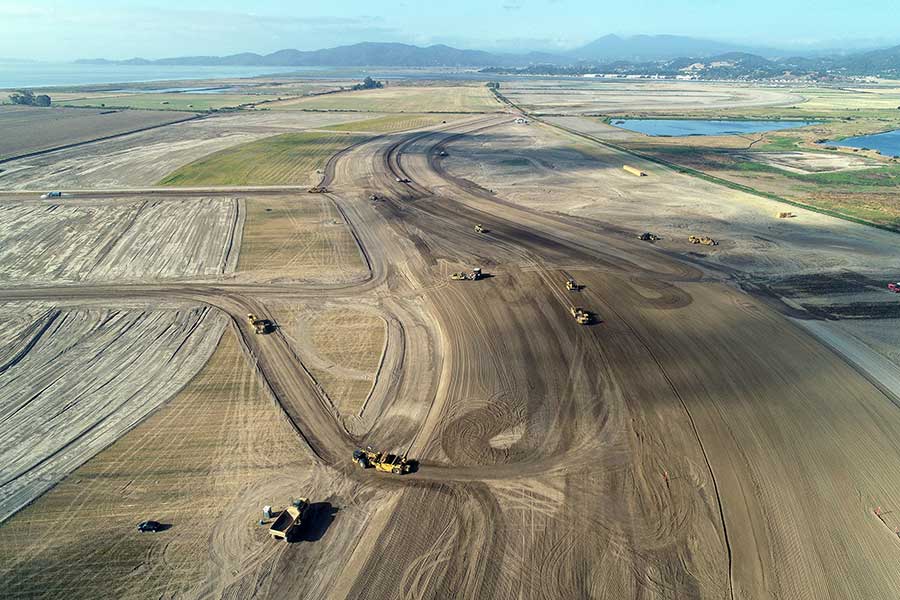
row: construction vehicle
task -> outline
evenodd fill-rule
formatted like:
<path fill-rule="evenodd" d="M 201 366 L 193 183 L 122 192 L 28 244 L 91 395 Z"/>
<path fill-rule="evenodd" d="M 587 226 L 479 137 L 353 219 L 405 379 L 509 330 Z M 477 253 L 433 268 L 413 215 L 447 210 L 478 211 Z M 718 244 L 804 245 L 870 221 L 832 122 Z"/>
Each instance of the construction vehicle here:
<path fill-rule="evenodd" d="M 374 202 L 377 201 L 382 200 L 382 198 L 376 194 L 375 195 L 374 193 L 369 196 L 369 200 Z"/>
<path fill-rule="evenodd" d="M 688 241 L 692 244 L 698 244 L 710 246 L 718 246 L 718 241 L 706 236 L 700 236 L 690 235 Z"/>
<path fill-rule="evenodd" d="M 359 449 L 354 450 L 353 455 L 353 460 L 359 467 L 364 469 L 372 467 L 377 471 L 391 473 L 397 475 L 406 474 L 410 472 L 411 468 L 410 462 L 404 457 L 392 454 L 374 451 L 368 446 L 365 450 Z"/>
<path fill-rule="evenodd" d="M 451 280 L 458 281 L 474 281 L 482 279 L 483 275 L 482 271 L 480 267 L 474 267 L 470 273 L 462 272 L 456 272 L 451 274 Z"/>
<path fill-rule="evenodd" d="M 485 228 L 482 224 L 479 223 L 474 226 L 474 231 L 477 233 L 485 233 L 489 231 L 489 230 Z"/>
<path fill-rule="evenodd" d="M 629 173 L 639 177 L 643 177 L 647 176 L 647 173 L 641 170 L 626 164 L 623 168 L 625 171 Z"/>
<path fill-rule="evenodd" d="M 790 212 L 783 211 L 781 212 L 776 213 L 776 218 L 782 219 L 789 218 L 793 218 L 797 216 L 794 213 Z"/>
<path fill-rule="evenodd" d="M 41 195 L 41 198 L 44 199 L 61 198 L 62 196 L 62 192 L 56 191 L 51 191 Z"/>
<path fill-rule="evenodd" d="M 261 319 L 252 314 L 248 314 L 247 317 L 249 323 L 253 327 L 256 334 L 265 334 L 270 332 L 274 328 L 274 324 L 268 319 Z"/>
<path fill-rule="evenodd" d="M 409 178 L 405 177 L 399 177 L 399 176 L 395 178 L 396 182 L 408 184 L 412 182 Z"/>
<path fill-rule="evenodd" d="M 592 316 L 590 312 L 582 308 L 573 306 L 570 310 L 571 313 L 576 322 L 583 325 L 589 324 L 592 320 Z"/>
<path fill-rule="evenodd" d="M 315 186 L 308 189 L 308 193 L 327 193 L 328 191 L 327 187 L 321 186 Z"/>
<path fill-rule="evenodd" d="M 289 540 L 292 531 L 301 525 L 303 517 L 309 504 L 308 498 L 300 498 L 283 510 L 269 527 L 269 532 L 273 539 L 282 539 Z"/>
<path fill-rule="evenodd" d="M 566 282 L 565 286 L 567 291 L 577 291 L 581 288 L 580 287 L 573 279 L 569 278 Z"/>
<path fill-rule="evenodd" d="M 887 287 L 891 292 L 900 294 L 900 282 L 890 282 L 892 283 L 888 283 Z"/>
<path fill-rule="evenodd" d="M 651 242 L 656 241 L 660 239 L 660 237 L 652 233 L 648 232 L 644 232 L 637 237 L 643 241 L 647 241 Z"/>
<path fill-rule="evenodd" d="M 439 157 L 447 157 L 448 155 L 448 154 L 445 150 L 441 150 L 438 154 Z"/>

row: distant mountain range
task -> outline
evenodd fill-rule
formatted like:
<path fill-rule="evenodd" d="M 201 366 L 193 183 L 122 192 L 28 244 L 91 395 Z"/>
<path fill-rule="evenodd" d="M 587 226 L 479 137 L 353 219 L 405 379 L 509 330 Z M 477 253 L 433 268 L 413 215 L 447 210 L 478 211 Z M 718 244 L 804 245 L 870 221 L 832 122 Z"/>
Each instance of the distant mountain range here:
<path fill-rule="evenodd" d="M 444 45 L 422 47 L 398 43 L 377 43 L 367 42 L 314 51 L 282 50 L 269 54 L 244 53 L 225 56 L 193 56 L 149 60 L 140 58 L 118 61 L 102 59 L 83 59 L 75 62 L 90 64 L 301 67 L 319 66 L 338 67 L 441 67 L 488 68 L 488 72 L 567 73 L 614 72 L 618 73 L 671 75 L 689 73 L 699 78 L 712 77 L 764 78 L 782 75 L 787 71 L 794 74 L 883 75 L 894 76 L 900 73 L 900 46 L 886 49 L 832 56 L 792 56 L 786 52 L 768 48 L 752 48 L 726 43 L 672 35 L 639 35 L 625 38 L 613 35 L 607 35 L 572 51 L 556 54 L 548 53 L 508 54 L 455 48 Z"/>

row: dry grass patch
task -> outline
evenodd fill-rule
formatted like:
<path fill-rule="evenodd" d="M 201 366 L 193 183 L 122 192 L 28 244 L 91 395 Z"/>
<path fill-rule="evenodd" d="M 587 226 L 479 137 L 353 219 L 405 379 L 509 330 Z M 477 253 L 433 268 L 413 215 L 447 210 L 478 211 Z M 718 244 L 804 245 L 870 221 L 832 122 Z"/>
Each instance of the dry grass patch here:
<path fill-rule="evenodd" d="M 355 239 L 343 217 L 331 200 L 324 196 L 306 193 L 287 197 L 263 196 L 246 200 L 247 213 L 240 256 L 237 270 L 257 279 L 272 279 L 304 281 L 325 283 L 358 280 L 368 272 Z"/>
<path fill-rule="evenodd" d="M 390 86 L 382 89 L 364 90 L 301 98 L 268 104 L 268 108 L 293 110 L 341 110 L 383 112 L 388 113 L 407 112 L 416 113 L 439 112 L 459 112 L 464 113 L 497 111 L 503 107 L 485 86 L 421 87 Z"/>

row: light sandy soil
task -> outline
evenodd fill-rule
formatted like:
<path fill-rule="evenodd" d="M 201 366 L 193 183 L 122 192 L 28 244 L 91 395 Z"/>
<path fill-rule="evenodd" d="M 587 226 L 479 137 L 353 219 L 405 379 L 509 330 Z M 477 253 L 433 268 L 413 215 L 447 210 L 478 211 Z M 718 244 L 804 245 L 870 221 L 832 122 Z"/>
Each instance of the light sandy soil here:
<path fill-rule="evenodd" d="M 134 426 L 194 377 L 215 349 L 226 321 L 222 316 L 205 309 L 164 309 L 126 310 L 11 304 L 0 305 L 5 343 L 0 350 L 0 439 L 4 440 L 0 454 L 0 522 L 44 492 Z"/>
<path fill-rule="evenodd" d="M 612 223 L 636 234 L 647 230 L 663 237 L 657 246 L 682 253 L 697 252 L 707 264 L 759 275 L 781 275 L 850 269 L 887 272 L 900 270 L 900 255 L 894 250 L 897 235 L 796 208 L 676 173 L 663 167 L 603 146 L 582 143 L 578 138 L 545 126 L 511 124 L 470 136 L 457 143 L 465 151 L 444 161 L 451 171 L 497 191 L 501 197 L 541 210 L 566 213 Z M 721 244 L 714 248 L 691 246 L 686 239 L 692 234 L 711 236 Z M 622 170 L 627 163 L 648 172 L 648 177 L 636 177 Z M 593 128 L 593 121 L 585 119 L 565 119 L 568 127 L 584 122 Z M 776 219 L 776 212 L 789 211 L 799 215 L 792 219 Z"/>
<path fill-rule="evenodd" d="M 346 220 L 328 196 L 300 192 L 290 196 L 260 196 L 248 198 L 245 202 L 247 214 L 236 275 L 243 280 L 323 282 L 332 283 L 358 281 L 368 275 L 368 270 L 360 249 Z"/>
<path fill-rule="evenodd" d="M 369 310 L 361 310 L 358 301 L 351 305 L 332 303 L 327 304 L 293 303 L 273 304 L 273 313 L 278 316 L 278 324 L 283 334 L 339 413 L 350 422 L 360 415 L 374 387 L 387 342 L 387 323 L 375 306 L 363 307 Z"/>
<path fill-rule="evenodd" d="M 237 198 L 207 198 L 167 199 L 154 197 L 146 200 L 118 199 L 45 201 L 7 201 L 0 203 L 0 280 L 7 283 L 77 281 L 139 280 L 188 277 L 213 277 L 232 272 L 237 261 L 237 246 L 243 220 L 243 207 Z"/>
<path fill-rule="evenodd" d="M 612 114 L 636 111 L 702 110 L 706 109 L 788 105 L 801 101 L 802 97 L 784 89 L 696 82 L 617 82 L 582 79 L 564 80 L 543 80 L 503 83 L 500 91 L 516 104 L 536 113 L 561 114 L 580 114 L 593 113 Z"/>
<path fill-rule="evenodd" d="M 865 158 L 856 156 L 797 151 L 798 152 L 755 152 L 751 154 L 736 154 L 747 160 L 759 162 L 794 173 L 804 174 L 809 173 L 823 173 L 856 170 L 878 167 L 879 163 Z"/>
<path fill-rule="evenodd" d="M 153 185 L 178 168 L 220 150 L 280 133 L 298 131 L 357 120 L 371 118 L 372 114 L 298 112 L 274 114 L 264 111 L 217 115 L 67 150 L 10 162 L 0 166 L 0 186 L 6 189 L 111 188 L 127 186 L 136 187 Z"/>

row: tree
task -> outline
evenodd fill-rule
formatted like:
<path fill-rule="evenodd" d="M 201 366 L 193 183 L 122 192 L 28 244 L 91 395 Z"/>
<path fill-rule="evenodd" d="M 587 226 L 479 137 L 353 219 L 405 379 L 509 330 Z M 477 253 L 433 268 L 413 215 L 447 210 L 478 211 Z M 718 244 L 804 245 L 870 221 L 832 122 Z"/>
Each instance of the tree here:
<path fill-rule="evenodd" d="M 34 101 L 34 105 L 41 107 L 49 107 L 51 104 L 51 96 L 44 94 L 42 94 L 35 97 Z"/>
<path fill-rule="evenodd" d="M 33 105 L 35 100 L 33 92 L 29 90 L 17 90 L 8 96 L 10 100 L 13 104 L 22 105 Z"/>
<path fill-rule="evenodd" d="M 369 76 L 367 76 L 362 83 L 354 85 L 352 88 L 353 90 L 376 89 L 383 88 L 384 86 L 383 82 L 374 80 Z"/>

